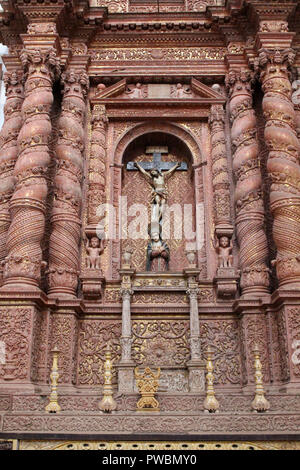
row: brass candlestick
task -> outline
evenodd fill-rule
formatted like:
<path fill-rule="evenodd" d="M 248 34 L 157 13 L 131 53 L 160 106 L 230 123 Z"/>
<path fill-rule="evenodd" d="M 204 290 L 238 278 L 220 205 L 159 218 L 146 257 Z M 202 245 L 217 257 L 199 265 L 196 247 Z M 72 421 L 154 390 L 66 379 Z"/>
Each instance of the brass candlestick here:
<path fill-rule="evenodd" d="M 104 372 L 104 378 L 103 397 L 99 404 L 99 408 L 100 410 L 108 413 L 115 410 L 118 407 L 113 397 L 112 378 L 112 367 L 111 350 L 109 342 L 105 354 L 105 361 L 103 366 Z"/>
<path fill-rule="evenodd" d="M 159 383 L 158 379 L 159 379 L 161 372 L 160 367 L 155 374 L 149 367 L 146 367 L 143 374 L 140 374 L 137 367 L 135 369 L 135 377 L 137 380 L 137 386 L 141 395 L 141 397 L 137 404 L 137 411 L 159 411 L 159 403 L 154 396 L 158 389 Z"/>
<path fill-rule="evenodd" d="M 213 383 L 214 383 L 214 378 L 213 371 L 214 369 L 211 356 L 212 352 L 209 346 L 207 349 L 207 356 L 206 367 L 207 371 L 206 378 L 207 386 L 206 397 L 204 401 L 204 410 L 207 412 L 213 413 L 218 411 L 219 407 L 219 403 L 216 398 L 215 395 Z"/>
<path fill-rule="evenodd" d="M 254 356 L 254 363 L 255 375 L 254 373 L 255 381 L 255 397 L 252 403 L 252 407 L 255 412 L 265 412 L 270 408 L 270 404 L 263 394 L 265 394 L 263 384 L 262 365 L 260 359 L 260 355 L 258 345 L 255 345 L 253 350 Z"/>
<path fill-rule="evenodd" d="M 61 407 L 58 403 L 58 397 L 57 388 L 59 376 L 58 369 L 58 361 L 59 351 L 57 347 L 55 346 L 51 352 L 52 352 L 53 356 L 53 360 L 51 372 L 50 376 L 51 384 L 51 392 L 49 398 L 49 404 L 45 407 L 45 411 L 49 413 L 58 413 L 61 411 Z"/>

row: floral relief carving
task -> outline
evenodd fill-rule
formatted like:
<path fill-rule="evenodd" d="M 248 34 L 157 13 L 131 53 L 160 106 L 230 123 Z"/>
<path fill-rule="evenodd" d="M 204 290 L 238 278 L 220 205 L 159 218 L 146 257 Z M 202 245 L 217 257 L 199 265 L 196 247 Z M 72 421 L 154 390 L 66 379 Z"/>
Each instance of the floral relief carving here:
<path fill-rule="evenodd" d="M 120 359 L 121 355 L 120 343 L 121 329 L 121 321 L 93 320 L 89 321 L 85 320 L 80 322 L 79 331 L 79 349 L 78 372 L 78 385 L 99 385 L 104 383 L 103 369 L 103 365 L 105 358 L 105 349 L 109 340 L 111 346 L 113 364 L 116 365 Z M 116 383 L 116 368 L 113 366 L 113 383 Z"/>
<path fill-rule="evenodd" d="M 209 345 L 212 350 L 212 355 L 214 368 L 215 384 L 232 384 L 236 385 L 241 383 L 241 370 L 238 327 L 238 320 L 214 320 L 208 321 L 200 320 L 200 336 L 202 344 L 201 349 L 204 353 Z"/>
<path fill-rule="evenodd" d="M 132 346 L 132 358 L 137 365 L 174 366 L 185 366 L 190 357 L 189 336 L 189 321 L 174 320 L 166 321 L 164 320 L 140 321 L 133 321 L 132 326 L 133 339 Z"/>
<path fill-rule="evenodd" d="M 28 378 L 29 374 L 30 360 L 30 349 L 31 327 L 33 311 L 32 309 L 14 307 L 14 308 L 1 309 L 0 322 L 0 339 L 5 345 L 5 364 L 0 365 L 0 378 L 6 380 L 20 380 Z"/>

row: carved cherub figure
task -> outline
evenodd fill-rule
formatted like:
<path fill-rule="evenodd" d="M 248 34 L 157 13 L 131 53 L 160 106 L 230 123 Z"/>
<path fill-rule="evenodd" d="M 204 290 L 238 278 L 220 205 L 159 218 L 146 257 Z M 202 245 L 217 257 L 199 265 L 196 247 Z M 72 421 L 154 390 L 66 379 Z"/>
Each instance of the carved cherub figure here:
<path fill-rule="evenodd" d="M 100 240 L 97 236 L 93 236 L 90 241 L 87 237 L 86 242 L 86 250 L 88 255 L 86 259 L 86 268 L 91 269 L 100 269 L 101 264 L 100 263 L 100 256 L 102 253 L 104 249 L 104 243 L 103 239 Z"/>
<path fill-rule="evenodd" d="M 219 239 L 216 235 L 214 242 L 214 246 L 218 255 L 218 267 L 227 268 L 229 268 L 233 266 L 233 262 L 232 249 L 233 248 L 232 239 L 227 236 L 221 236 Z"/>
<path fill-rule="evenodd" d="M 125 92 L 130 98 L 143 98 L 143 95 L 142 84 L 138 82 L 138 83 L 135 84 L 133 88 L 129 88 L 129 86 Z"/>

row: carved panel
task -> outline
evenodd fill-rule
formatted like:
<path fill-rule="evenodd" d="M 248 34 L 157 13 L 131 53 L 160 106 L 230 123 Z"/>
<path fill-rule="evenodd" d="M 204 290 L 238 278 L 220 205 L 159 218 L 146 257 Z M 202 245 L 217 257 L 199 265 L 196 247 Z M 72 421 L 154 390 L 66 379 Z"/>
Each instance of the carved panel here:
<path fill-rule="evenodd" d="M 105 348 L 109 340 L 112 347 L 112 353 L 113 365 L 117 364 L 120 358 L 120 344 L 119 339 L 121 335 L 121 321 L 91 320 L 85 320 L 80 322 L 79 333 L 79 349 L 78 372 L 78 385 L 99 385 L 104 383 L 103 372 L 103 365 L 105 358 Z M 113 383 L 116 383 L 116 368 L 113 366 Z"/>
<path fill-rule="evenodd" d="M 189 321 L 179 320 L 152 320 L 146 321 L 139 320 L 133 322 L 132 327 L 133 336 L 132 351 L 132 355 L 134 362 L 138 365 L 142 365 L 169 366 L 185 366 L 190 357 L 189 338 Z"/>
<path fill-rule="evenodd" d="M 200 320 L 200 336 L 202 343 L 202 352 L 206 351 L 209 345 L 213 351 L 212 355 L 214 367 L 215 384 L 232 384 L 236 385 L 241 383 L 241 369 L 239 344 L 238 325 L 238 320 Z"/>
<path fill-rule="evenodd" d="M 76 339 L 78 334 L 77 327 L 77 320 L 71 312 L 70 314 L 56 314 L 52 316 L 51 329 L 51 349 L 57 346 L 60 352 L 58 360 L 58 365 L 60 377 L 59 378 L 59 383 L 75 383 L 74 376 L 74 367 L 76 370 L 76 362 L 75 353 Z M 52 359 L 51 354 L 49 356 L 49 369 Z"/>
<path fill-rule="evenodd" d="M 8 380 L 20 380 L 28 378 L 30 363 L 30 351 L 31 331 L 33 310 L 29 308 L 9 307 L 5 308 L 1 308 L 0 323 L 0 339 L 5 343 L 5 364 L 0 364 L 0 378 Z"/>

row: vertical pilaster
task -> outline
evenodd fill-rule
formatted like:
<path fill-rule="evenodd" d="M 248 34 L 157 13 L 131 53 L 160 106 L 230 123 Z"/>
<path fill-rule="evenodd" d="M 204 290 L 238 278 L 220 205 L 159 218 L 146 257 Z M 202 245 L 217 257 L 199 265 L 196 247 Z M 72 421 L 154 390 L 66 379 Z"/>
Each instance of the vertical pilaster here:
<path fill-rule="evenodd" d="M 97 215 L 97 209 L 99 205 L 105 203 L 106 160 L 106 141 L 107 125 L 108 119 L 106 113 L 105 106 L 103 105 L 94 104 L 92 111 L 92 129 L 91 142 L 88 189 L 88 225 L 94 227 L 98 224 L 99 218 Z"/>
<path fill-rule="evenodd" d="M 133 293 L 131 281 L 131 277 L 135 271 L 131 269 L 121 269 L 120 274 L 122 277 L 122 282 L 120 292 L 122 300 L 122 333 L 120 341 L 121 345 L 121 359 L 118 365 L 118 389 L 119 393 L 132 393 L 134 389 L 134 363 L 131 356 L 132 335 L 131 320 L 131 297 Z"/>
<path fill-rule="evenodd" d="M 189 297 L 190 303 L 190 359 L 187 364 L 189 375 L 189 391 L 195 393 L 201 392 L 205 391 L 205 372 L 204 374 L 205 364 L 202 357 L 199 320 L 198 297 L 199 291 L 196 279 L 199 274 L 199 269 L 190 269 L 184 270 L 188 286 L 187 293 Z"/>

